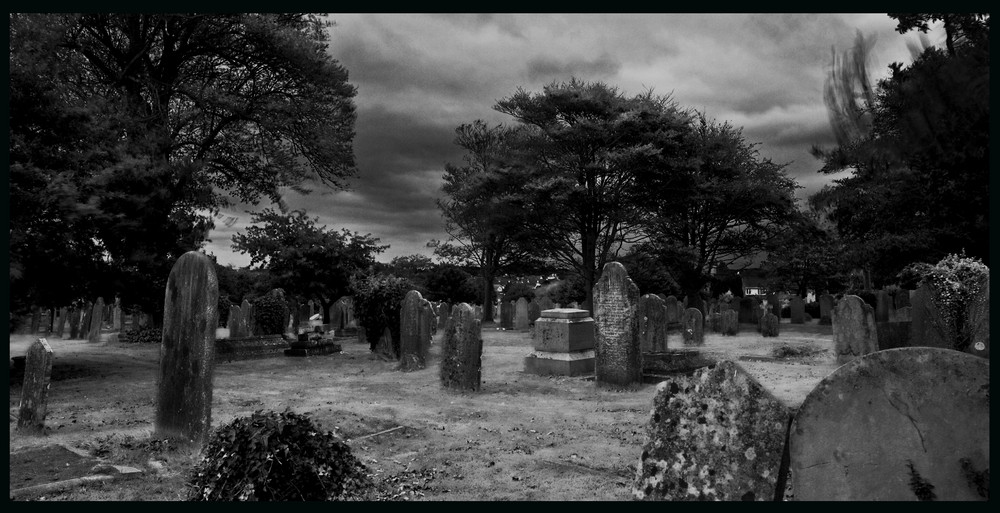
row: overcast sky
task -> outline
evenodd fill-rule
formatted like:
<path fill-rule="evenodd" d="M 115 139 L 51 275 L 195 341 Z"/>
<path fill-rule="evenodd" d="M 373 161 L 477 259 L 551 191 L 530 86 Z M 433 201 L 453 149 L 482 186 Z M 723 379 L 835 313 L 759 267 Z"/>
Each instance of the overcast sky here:
<path fill-rule="evenodd" d="M 911 62 L 907 44 L 919 41 L 914 32 L 902 36 L 894 31 L 896 21 L 883 14 L 331 14 L 329 53 L 349 71 L 349 80 L 358 88 L 355 151 L 358 173 L 348 192 L 317 188 L 305 197 L 290 191 L 285 198 L 291 208 L 303 209 L 330 228 L 370 233 L 391 246 L 377 259 L 386 262 L 397 256 L 420 253 L 431 257 L 430 239 L 447 239 L 435 200 L 439 197 L 445 163 L 461 164 L 462 153 L 454 143 L 455 127 L 479 119 L 492 123 L 513 123 L 514 119 L 491 109 L 497 100 L 513 94 L 519 86 L 532 93 L 555 81 L 602 81 L 631 96 L 651 88 L 657 94 L 671 94 L 680 105 L 703 111 L 711 118 L 741 127 L 747 141 L 757 143 L 763 156 L 788 165 L 787 171 L 802 187 L 796 195 L 803 199 L 833 178 L 816 173 L 821 164 L 807 152 L 812 145 L 830 146 L 834 142 L 822 96 L 823 84 L 831 62 L 831 51 L 851 48 L 857 30 L 876 37 L 871 68 L 877 77 L 885 76 L 889 62 Z M 238 220 L 228 228 L 220 219 L 205 248 L 224 264 L 247 266 L 250 257 L 231 251 L 231 236 L 249 224 L 248 211 L 271 206 L 263 204 L 224 211 Z"/>

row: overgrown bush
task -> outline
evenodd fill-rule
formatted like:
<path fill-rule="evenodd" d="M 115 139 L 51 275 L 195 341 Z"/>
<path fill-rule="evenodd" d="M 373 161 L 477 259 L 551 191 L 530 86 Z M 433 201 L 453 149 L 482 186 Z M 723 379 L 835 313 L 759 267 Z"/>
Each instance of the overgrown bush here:
<path fill-rule="evenodd" d="M 522 282 L 509 282 L 504 288 L 501 295 L 501 299 L 504 301 L 516 301 L 523 296 L 529 302 L 535 298 L 535 292 L 534 287 Z"/>
<path fill-rule="evenodd" d="M 162 332 L 161 328 L 149 326 L 144 326 L 140 327 L 135 327 L 121 334 L 119 338 L 120 342 L 129 344 L 138 343 L 160 344 L 162 341 Z"/>
<path fill-rule="evenodd" d="M 584 281 L 579 275 L 573 274 L 566 279 L 560 282 L 556 286 L 551 288 L 549 292 L 549 296 L 555 303 L 559 303 L 565 307 L 573 302 L 581 303 L 585 301 L 587 292 Z"/>
<path fill-rule="evenodd" d="M 392 331 L 395 354 L 399 355 L 400 333 L 399 335 L 401 302 L 409 290 L 413 290 L 412 284 L 406 279 L 390 275 L 367 275 L 358 277 L 352 280 L 352 288 L 354 292 L 354 310 L 358 325 L 365 327 L 365 335 L 370 345 L 370 349 L 374 350 L 386 326 Z"/>
<path fill-rule="evenodd" d="M 950 254 L 934 265 L 920 263 L 909 266 L 904 272 L 920 275 L 923 282 L 930 286 L 934 294 L 934 301 L 938 308 L 945 323 L 947 334 L 955 342 L 955 349 L 964 351 L 971 342 L 971 333 L 967 321 L 967 310 L 972 300 L 980 291 L 989 277 L 989 268 L 977 258 L 967 257 L 963 254 Z"/>
<path fill-rule="evenodd" d="M 813 318 L 820 318 L 820 306 L 818 301 L 813 301 L 815 302 L 805 303 L 804 308 L 805 313 Z"/>
<path fill-rule="evenodd" d="M 271 293 L 258 297 L 252 300 L 253 309 L 256 326 L 256 333 L 259 335 L 279 335 L 283 333 L 288 319 L 288 311 L 286 303 L 281 295 Z"/>
<path fill-rule="evenodd" d="M 357 498 L 373 485 L 366 468 L 351 452 L 350 448 L 329 431 L 324 431 L 307 416 L 286 410 L 282 413 L 259 410 L 248 417 L 240 417 L 214 430 L 205 450 L 203 460 L 195 466 L 188 482 L 190 489 L 189 499 L 197 501 L 321 501 Z"/>

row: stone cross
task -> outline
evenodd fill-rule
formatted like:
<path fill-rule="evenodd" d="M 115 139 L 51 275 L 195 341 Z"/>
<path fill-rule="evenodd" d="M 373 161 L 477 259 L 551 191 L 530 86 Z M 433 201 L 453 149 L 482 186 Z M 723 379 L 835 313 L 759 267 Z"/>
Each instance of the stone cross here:
<path fill-rule="evenodd" d="M 427 314 L 424 313 L 425 309 L 430 309 L 429 302 L 423 298 L 417 290 L 410 290 L 405 296 L 402 302 L 400 314 L 400 361 L 399 370 L 406 371 L 420 370 L 426 368 L 426 359 L 430 343 L 430 328 Z"/>
<path fill-rule="evenodd" d="M 197 445 L 204 442 L 211 428 L 212 390 L 213 385 L 215 329 L 218 323 L 218 284 L 213 262 L 204 254 L 196 251 L 189 251 L 180 257 L 174 265 L 167 280 L 164 308 L 160 362 L 157 385 L 156 415 L 154 425 L 154 436 L 174 438 Z"/>
<path fill-rule="evenodd" d="M 805 304 L 803 299 L 798 296 L 792 296 L 790 300 L 790 322 L 793 324 L 804 324 L 805 320 Z"/>
<path fill-rule="evenodd" d="M 525 330 L 529 329 L 528 306 L 528 301 L 523 297 L 519 297 L 515 304 L 514 328 L 518 330 Z"/>
<path fill-rule="evenodd" d="M 639 339 L 639 324 L 636 309 L 639 298 L 638 288 L 629 277 L 625 268 L 618 262 L 610 262 L 605 265 L 600 279 L 593 290 L 596 350 L 595 361 L 595 380 L 599 383 L 622 385 L 642 382 L 642 357 Z"/>
<path fill-rule="evenodd" d="M 842 364 L 872 352 L 878 351 L 877 330 L 874 318 L 874 312 L 873 308 L 856 295 L 845 295 L 837 304 L 832 314 L 833 334 L 837 361 Z"/>
<path fill-rule="evenodd" d="M 25 368 L 16 430 L 33 434 L 42 434 L 44 430 L 44 423 L 47 407 L 47 396 L 50 384 L 53 356 L 53 352 L 46 339 L 38 338 L 28 349 L 25 360 Z"/>
<path fill-rule="evenodd" d="M 440 378 L 443 386 L 457 390 L 472 391 L 479 391 L 481 386 L 481 361 L 482 351 L 481 320 L 475 316 L 474 309 L 466 303 L 459 303 L 454 307 L 444 328 L 444 333 L 441 351 Z"/>
<path fill-rule="evenodd" d="M 98 297 L 97 301 L 94 304 L 92 310 L 91 323 L 88 334 L 88 342 L 93 343 L 100 342 L 100 333 L 103 322 L 104 306 L 104 302 L 102 297 Z"/>
<path fill-rule="evenodd" d="M 704 326 L 702 312 L 696 308 L 687 308 L 684 312 L 682 318 L 682 334 L 685 345 L 702 345 L 704 342 Z"/>
<path fill-rule="evenodd" d="M 658 295 L 646 294 L 639 298 L 636 314 L 639 322 L 639 332 L 640 348 L 642 352 L 663 352 L 668 350 L 668 331 L 666 319 L 666 306 L 664 302 Z"/>

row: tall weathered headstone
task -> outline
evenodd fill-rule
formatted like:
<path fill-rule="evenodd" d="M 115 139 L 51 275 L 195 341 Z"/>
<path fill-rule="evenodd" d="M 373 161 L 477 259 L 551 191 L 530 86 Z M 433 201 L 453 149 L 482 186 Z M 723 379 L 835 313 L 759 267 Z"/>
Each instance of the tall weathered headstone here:
<path fill-rule="evenodd" d="M 453 309 L 445 326 L 441 350 L 440 376 L 443 386 L 453 389 L 471 391 L 479 391 L 481 386 L 481 361 L 482 351 L 481 320 L 476 317 L 473 308 L 466 303 L 458 303 Z"/>
<path fill-rule="evenodd" d="M 501 301 L 500 316 L 500 320 L 501 328 L 506 329 L 513 329 L 514 303 L 511 301 Z"/>
<path fill-rule="evenodd" d="M 514 328 L 518 330 L 529 330 L 528 303 L 524 297 L 519 297 L 515 303 L 514 316 Z"/>
<path fill-rule="evenodd" d="M 666 318 L 666 307 L 662 299 L 652 294 L 646 294 L 639 298 L 636 315 L 639 321 L 639 335 L 641 352 L 663 352 L 668 350 L 668 332 Z"/>
<path fill-rule="evenodd" d="M 47 409 L 47 396 L 50 383 L 53 358 L 53 352 L 46 339 L 40 338 L 29 346 L 25 359 L 24 377 L 22 387 L 17 426 L 16 430 L 33 434 L 41 434 L 44 430 L 44 422 Z"/>
<path fill-rule="evenodd" d="M 877 329 L 875 324 L 873 308 L 856 295 L 845 295 L 835 306 L 832 317 L 834 342 L 837 361 L 845 364 L 853 359 L 878 350 Z"/>
<path fill-rule="evenodd" d="M 408 371 L 424 369 L 426 365 L 426 358 L 429 347 L 430 337 L 430 330 L 424 310 L 430 308 L 429 304 L 417 290 L 410 290 L 404 297 L 401 308 L 400 319 L 400 361 L 399 370 Z"/>
<path fill-rule="evenodd" d="M 796 413 L 789 439 L 790 464 L 795 499 L 807 501 L 938 501 L 987 500 L 990 446 L 989 362 L 954 350 L 924 347 L 907 347 L 871 353 L 842 366 L 825 378 L 810 392 Z"/>
<path fill-rule="evenodd" d="M 241 316 L 241 310 L 239 306 L 235 305 L 230 305 L 229 315 L 227 323 L 227 327 L 229 331 L 229 338 L 239 338 L 244 336 L 240 334 Z"/>
<path fill-rule="evenodd" d="M 252 307 L 248 300 L 244 299 L 240 306 L 240 310 L 241 314 L 239 318 L 239 325 L 238 329 L 239 333 L 239 337 L 247 337 L 251 336 L 250 328 L 251 324 L 252 315 L 251 311 Z"/>
<path fill-rule="evenodd" d="M 723 335 L 736 335 L 739 330 L 738 314 L 736 310 L 728 309 L 721 312 L 721 331 Z"/>
<path fill-rule="evenodd" d="M 212 383 L 214 360 L 215 327 L 218 323 L 218 284 L 213 262 L 203 253 L 190 250 L 178 259 L 168 277 L 165 295 L 160 363 L 157 384 L 156 416 L 154 424 L 154 434 L 161 437 L 174 438 L 200 445 L 206 438 L 211 427 Z"/>
<path fill-rule="evenodd" d="M 885 289 L 876 291 L 875 320 L 877 322 L 889 322 L 890 318 L 890 311 L 892 308 L 892 298 L 888 292 Z"/>
<path fill-rule="evenodd" d="M 88 342 L 93 343 L 100 342 L 100 334 L 103 323 L 104 305 L 103 297 L 98 297 L 96 302 L 95 302 L 92 310 L 91 325 L 88 334 Z"/>
<path fill-rule="evenodd" d="M 600 278 L 593 291 L 596 351 L 595 360 L 595 378 L 598 383 L 622 385 L 642 382 L 642 358 L 639 340 L 639 325 L 636 310 L 639 297 L 638 288 L 629 277 L 625 268 L 618 261 L 605 264 Z"/>
<path fill-rule="evenodd" d="M 763 315 L 761 321 L 761 335 L 765 337 L 775 337 L 779 336 L 779 318 L 771 311 L 769 311 Z"/>
<path fill-rule="evenodd" d="M 701 367 L 691 377 L 681 374 L 672 376 L 657 386 L 651 417 L 647 425 L 647 441 L 641 454 L 632 494 L 639 499 L 677 501 L 685 500 L 770 501 L 782 498 L 786 482 L 782 459 L 791 412 L 734 362 L 725 360 L 712 367 Z"/>
<path fill-rule="evenodd" d="M 83 309 L 83 313 L 79 331 L 80 338 L 89 338 L 91 322 L 93 315 L 93 302 L 88 301 Z"/>
<path fill-rule="evenodd" d="M 68 309 L 65 307 L 59 308 L 59 314 L 55 329 L 55 336 L 62 338 L 65 331 L 65 326 L 67 322 L 69 313 Z"/>
<path fill-rule="evenodd" d="M 682 336 L 685 345 L 702 345 L 704 342 L 704 326 L 702 312 L 696 308 L 687 308 L 684 312 L 682 318 Z"/>
<path fill-rule="evenodd" d="M 834 306 L 834 299 L 832 295 L 828 294 L 823 294 L 819 296 L 820 319 L 819 325 L 832 325 L 832 314 Z"/>
<path fill-rule="evenodd" d="M 790 322 L 794 324 L 804 324 L 805 320 L 805 304 L 803 299 L 798 296 L 792 296 L 790 300 Z"/>

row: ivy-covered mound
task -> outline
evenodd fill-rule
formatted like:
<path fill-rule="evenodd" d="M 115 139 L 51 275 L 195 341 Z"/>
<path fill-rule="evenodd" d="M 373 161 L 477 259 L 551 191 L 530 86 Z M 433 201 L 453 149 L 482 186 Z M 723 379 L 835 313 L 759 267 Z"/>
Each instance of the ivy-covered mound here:
<path fill-rule="evenodd" d="M 287 410 L 282 413 L 259 410 L 247 417 L 240 417 L 214 431 L 205 451 L 203 460 L 195 467 L 188 483 L 191 488 L 189 500 L 202 501 L 317 501 L 362 498 L 373 485 L 363 464 L 352 455 L 350 448 L 329 431 L 322 431 L 308 416 Z"/>
<path fill-rule="evenodd" d="M 124 332 L 120 337 L 120 342 L 131 344 L 135 343 L 146 344 L 160 344 L 162 341 L 162 329 L 150 326 L 143 327 L 137 327 Z"/>

